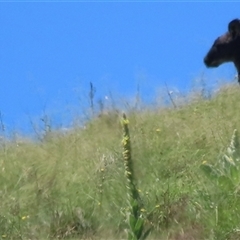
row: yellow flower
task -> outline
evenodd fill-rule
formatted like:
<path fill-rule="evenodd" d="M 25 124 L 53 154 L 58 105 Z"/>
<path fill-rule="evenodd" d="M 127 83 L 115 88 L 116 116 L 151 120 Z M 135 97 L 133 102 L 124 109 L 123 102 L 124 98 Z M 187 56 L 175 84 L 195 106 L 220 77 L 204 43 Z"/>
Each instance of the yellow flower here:
<path fill-rule="evenodd" d="M 127 119 L 123 119 L 122 123 L 123 121 L 123 124 L 128 125 L 129 124 L 129 120 Z"/>
<path fill-rule="evenodd" d="M 25 220 L 29 218 L 28 214 L 27 216 L 23 216 L 22 219 L 23 220 Z"/>
<path fill-rule="evenodd" d="M 160 132 L 161 130 L 162 129 L 158 128 L 157 127 L 156 132 Z"/>
<path fill-rule="evenodd" d="M 202 163 L 203 165 L 208 163 L 207 162 L 205 159 Z"/>

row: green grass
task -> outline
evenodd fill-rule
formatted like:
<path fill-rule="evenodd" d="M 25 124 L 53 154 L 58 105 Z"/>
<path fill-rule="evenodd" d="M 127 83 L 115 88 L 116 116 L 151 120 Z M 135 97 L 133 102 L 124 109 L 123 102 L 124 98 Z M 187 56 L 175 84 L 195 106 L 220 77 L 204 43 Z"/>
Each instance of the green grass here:
<path fill-rule="evenodd" d="M 40 142 L 26 140 L 8 142 L 3 145 L 0 152 L 0 239 L 127 239 L 127 233 L 129 226 L 125 216 L 130 212 L 127 194 L 127 184 L 123 157 L 121 116 L 112 111 L 88 122 L 84 128 L 76 128 L 64 134 L 54 133 Z M 231 140 L 234 129 L 240 130 L 240 88 L 236 84 L 223 88 L 214 96 L 210 99 L 204 99 L 200 95 L 188 96 L 181 105 L 173 99 L 178 107 L 176 109 L 159 106 L 144 107 L 141 111 L 131 110 L 127 112 L 131 141 L 131 155 L 134 171 L 134 178 L 142 204 L 141 212 L 146 229 L 151 228 L 151 232 L 147 239 L 179 240 L 192 239 L 240 239 L 239 216 L 240 209 L 239 182 L 236 178 L 233 187 L 222 187 L 219 178 L 212 179 L 210 173 L 208 177 L 201 167 L 202 163 L 206 163 L 214 169 L 220 169 L 217 164 L 226 152 Z M 238 162 L 236 155 L 234 161 Z"/>

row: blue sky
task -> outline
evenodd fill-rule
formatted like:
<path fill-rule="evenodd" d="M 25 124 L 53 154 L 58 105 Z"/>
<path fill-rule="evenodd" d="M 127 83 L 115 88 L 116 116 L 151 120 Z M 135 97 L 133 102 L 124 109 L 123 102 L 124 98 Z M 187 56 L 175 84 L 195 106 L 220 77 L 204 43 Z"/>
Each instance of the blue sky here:
<path fill-rule="evenodd" d="M 18 129 L 24 132 L 30 122 L 40 118 L 45 114 L 53 115 L 56 121 L 66 124 L 71 124 L 73 117 L 81 113 L 81 107 L 87 105 L 89 83 L 92 82 L 96 89 L 95 100 L 104 99 L 110 92 L 114 95 L 129 98 L 136 94 L 139 84 L 142 97 L 147 99 L 157 94 L 157 90 L 165 86 L 165 81 L 170 88 L 182 90 L 190 88 L 194 79 L 200 78 L 204 74 L 206 81 L 212 84 L 216 79 L 227 79 L 232 82 L 236 71 L 230 63 L 215 69 L 206 69 L 203 63 L 203 58 L 215 39 L 226 31 L 228 22 L 239 17 L 240 3 L 236 2 L 148 2 L 134 1 L 130 2 L 98 1 L 93 2 L 69 1 L 36 2 L 32 1 L 0 1 L 0 109 L 5 124 L 8 129 Z"/>

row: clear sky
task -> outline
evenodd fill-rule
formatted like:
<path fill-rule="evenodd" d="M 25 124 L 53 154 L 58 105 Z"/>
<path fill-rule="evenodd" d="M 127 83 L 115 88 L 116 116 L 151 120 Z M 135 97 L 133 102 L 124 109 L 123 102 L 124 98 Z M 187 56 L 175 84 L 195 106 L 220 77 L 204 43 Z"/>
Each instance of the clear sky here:
<path fill-rule="evenodd" d="M 75 111 L 80 114 L 81 104 L 86 106 L 90 80 L 96 88 L 96 101 L 103 98 L 111 93 L 115 95 L 130 97 L 136 95 L 138 83 L 143 97 L 155 96 L 159 88 L 164 87 L 166 82 L 170 88 L 187 89 L 191 86 L 193 80 L 200 77 L 204 74 L 207 82 L 211 82 L 215 79 L 224 78 L 234 81 L 235 69 L 231 64 L 223 65 L 216 69 L 206 69 L 203 63 L 203 58 L 215 39 L 220 35 L 226 32 L 228 22 L 235 18 L 240 17 L 240 2 L 210 2 L 202 1 L 198 2 L 142 1 L 88 1 L 0 1 L 0 109 L 4 122 L 8 128 L 22 130 L 32 120 L 41 118 L 45 113 L 53 116 L 60 122 L 70 124 Z"/>

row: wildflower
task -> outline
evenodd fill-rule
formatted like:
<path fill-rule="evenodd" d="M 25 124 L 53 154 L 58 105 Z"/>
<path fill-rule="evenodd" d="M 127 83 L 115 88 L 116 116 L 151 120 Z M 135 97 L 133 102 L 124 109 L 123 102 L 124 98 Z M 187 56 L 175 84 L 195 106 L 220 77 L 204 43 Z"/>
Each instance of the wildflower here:
<path fill-rule="evenodd" d="M 230 163 L 234 165 L 235 165 L 235 163 L 232 157 L 230 156 L 229 158 L 226 154 L 225 156 L 225 159 Z"/>
<path fill-rule="evenodd" d="M 25 220 L 29 218 L 28 214 L 27 216 L 24 216 L 20 219 Z"/>
<path fill-rule="evenodd" d="M 207 162 L 205 159 L 202 163 L 203 165 L 208 163 Z"/>
<path fill-rule="evenodd" d="M 129 124 L 129 120 L 128 119 L 124 119 L 122 120 L 124 125 L 128 125 Z"/>
<path fill-rule="evenodd" d="M 129 171 L 125 171 L 125 175 L 127 176 L 131 176 L 132 173 Z"/>
<path fill-rule="evenodd" d="M 156 132 L 160 132 L 161 130 L 162 129 L 158 128 L 157 127 Z"/>

